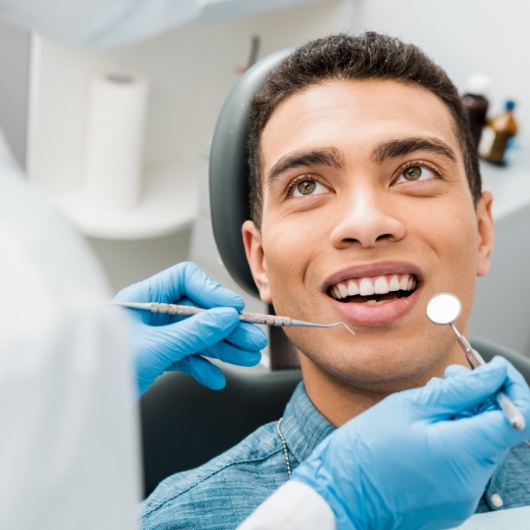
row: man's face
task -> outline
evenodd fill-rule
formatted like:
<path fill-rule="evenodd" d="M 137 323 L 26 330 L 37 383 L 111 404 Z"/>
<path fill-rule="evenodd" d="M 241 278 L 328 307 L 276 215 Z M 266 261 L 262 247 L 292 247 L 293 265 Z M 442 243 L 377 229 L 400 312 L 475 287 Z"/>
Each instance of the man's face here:
<path fill-rule="evenodd" d="M 288 328 L 289 337 L 316 370 L 355 387 L 386 392 L 424 382 L 434 375 L 441 375 L 444 367 L 455 362 L 466 364 L 449 328 L 432 325 L 425 316 L 426 303 L 435 293 L 452 292 L 462 300 L 463 312 L 457 324 L 465 333 L 474 294 L 475 276 L 487 273 L 492 242 L 491 196 L 484 194 L 476 209 L 468 186 L 454 122 L 447 107 L 434 94 L 420 87 L 388 81 L 331 81 L 310 87 L 286 99 L 273 113 L 261 136 L 263 203 L 261 231 L 249 221 L 242 228 L 250 265 L 263 300 L 273 303 L 277 314 L 326 324 L 342 320 L 356 331 L 355 337 L 340 327 L 329 329 Z"/>

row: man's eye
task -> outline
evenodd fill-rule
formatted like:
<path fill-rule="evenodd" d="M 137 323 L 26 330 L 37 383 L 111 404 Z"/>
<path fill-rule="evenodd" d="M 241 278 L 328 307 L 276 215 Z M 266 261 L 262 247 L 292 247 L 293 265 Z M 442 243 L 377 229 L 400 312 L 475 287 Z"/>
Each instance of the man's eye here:
<path fill-rule="evenodd" d="M 396 181 L 396 183 L 411 182 L 428 180 L 437 177 L 437 174 L 432 170 L 425 166 L 417 165 L 407 167 L 401 172 L 400 176 Z"/>
<path fill-rule="evenodd" d="M 321 184 L 316 180 L 312 179 L 305 179 L 297 182 L 293 185 L 290 191 L 290 195 L 294 197 L 300 197 L 325 193 L 328 191 L 326 187 Z"/>

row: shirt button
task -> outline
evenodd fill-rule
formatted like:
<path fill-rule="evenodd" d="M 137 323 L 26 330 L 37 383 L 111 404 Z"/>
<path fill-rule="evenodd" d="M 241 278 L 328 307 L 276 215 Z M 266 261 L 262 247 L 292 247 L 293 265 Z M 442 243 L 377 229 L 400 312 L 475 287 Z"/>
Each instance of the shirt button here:
<path fill-rule="evenodd" d="M 493 493 L 490 498 L 491 503 L 492 503 L 495 508 L 501 508 L 503 505 L 503 501 L 502 497 L 498 494 L 497 493 Z"/>

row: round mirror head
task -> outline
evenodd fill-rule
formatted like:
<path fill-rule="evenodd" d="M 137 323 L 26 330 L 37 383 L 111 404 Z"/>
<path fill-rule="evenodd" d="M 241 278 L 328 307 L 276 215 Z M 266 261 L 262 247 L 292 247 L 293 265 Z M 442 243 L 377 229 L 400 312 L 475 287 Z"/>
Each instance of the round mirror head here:
<path fill-rule="evenodd" d="M 426 309 L 426 314 L 430 321 L 438 325 L 445 325 L 450 324 L 457 320 L 460 315 L 462 307 L 458 297 L 450 293 L 439 293 L 431 298 L 428 303 Z"/>

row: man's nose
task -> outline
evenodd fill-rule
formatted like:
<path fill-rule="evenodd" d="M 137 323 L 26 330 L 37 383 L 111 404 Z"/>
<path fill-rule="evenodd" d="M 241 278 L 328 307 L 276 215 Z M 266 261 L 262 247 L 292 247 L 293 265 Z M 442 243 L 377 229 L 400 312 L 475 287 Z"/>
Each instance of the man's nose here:
<path fill-rule="evenodd" d="M 352 192 L 342 197 L 340 205 L 336 212 L 337 220 L 331 234 L 332 244 L 337 248 L 342 248 L 353 244 L 358 244 L 363 248 L 372 248 L 383 242 L 393 242 L 401 240 L 405 236 L 406 228 L 402 221 L 397 217 L 399 213 L 393 197 L 388 192 L 369 190 L 353 190 Z"/>

